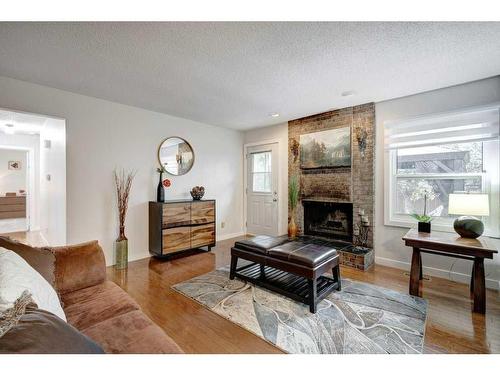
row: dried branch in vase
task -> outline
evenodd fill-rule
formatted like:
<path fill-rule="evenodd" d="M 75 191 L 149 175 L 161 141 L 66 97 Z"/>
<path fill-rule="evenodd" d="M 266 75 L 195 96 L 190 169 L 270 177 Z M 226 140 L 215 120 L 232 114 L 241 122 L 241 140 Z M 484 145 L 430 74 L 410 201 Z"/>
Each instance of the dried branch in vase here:
<path fill-rule="evenodd" d="M 116 169 L 114 172 L 114 178 L 117 195 L 117 200 L 119 219 L 120 230 L 119 235 L 118 241 L 126 240 L 125 231 L 125 222 L 128 206 L 128 204 L 132 182 L 135 176 L 135 171 L 126 171 L 122 169 L 118 171 Z"/>

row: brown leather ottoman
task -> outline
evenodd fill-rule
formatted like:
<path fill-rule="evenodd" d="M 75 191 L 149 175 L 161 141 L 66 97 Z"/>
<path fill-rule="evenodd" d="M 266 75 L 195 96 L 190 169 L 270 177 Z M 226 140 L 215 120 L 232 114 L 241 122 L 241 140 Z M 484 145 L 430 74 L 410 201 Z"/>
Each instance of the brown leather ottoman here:
<path fill-rule="evenodd" d="M 341 284 L 339 262 L 339 255 L 335 248 L 326 245 L 323 241 L 309 237 L 305 237 L 292 240 L 285 236 L 279 237 L 257 236 L 252 238 L 235 242 L 231 250 L 231 258 L 230 279 L 239 278 L 279 293 L 303 303 L 308 304 L 312 313 L 316 313 L 317 305 L 323 298 L 334 290 L 341 290 Z M 243 259 L 249 261 L 238 268 L 238 259 Z M 322 275 L 331 270 L 333 278 Z"/>

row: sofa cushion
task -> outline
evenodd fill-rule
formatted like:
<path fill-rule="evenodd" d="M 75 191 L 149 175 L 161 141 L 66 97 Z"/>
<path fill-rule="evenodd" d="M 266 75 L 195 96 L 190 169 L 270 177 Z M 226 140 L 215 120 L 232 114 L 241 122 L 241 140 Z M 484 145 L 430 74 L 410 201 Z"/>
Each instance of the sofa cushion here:
<path fill-rule="evenodd" d="M 287 236 L 274 237 L 265 235 L 260 235 L 248 239 L 236 241 L 234 247 L 239 249 L 265 254 L 267 254 L 268 250 L 272 248 L 282 244 L 288 242 L 289 240 Z"/>
<path fill-rule="evenodd" d="M 78 354 L 100 354 L 104 353 L 100 346 L 90 339 L 53 314 L 35 307 L 27 307 L 24 313 L 19 320 L 16 325 L 9 329 L 0 339 L 0 353 L 5 354 L 16 354 L 20 353 L 31 354 L 65 354 L 69 353 Z"/>
<path fill-rule="evenodd" d="M 337 252 L 334 248 L 310 243 L 305 243 L 298 241 L 291 241 L 268 250 L 268 255 L 271 256 L 312 267 L 322 263 L 328 259 L 337 256 Z"/>
<path fill-rule="evenodd" d="M 107 281 L 106 282 L 87 288 L 68 293 L 62 295 L 67 321 L 78 329 L 82 330 L 111 318 L 134 310 L 138 310 L 139 306 L 129 295 L 113 282 Z"/>
<path fill-rule="evenodd" d="M 56 288 L 60 294 L 68 293 L 74 291 L 100 284 L 106 280 L 106 270 L 104 254 L 97 241 L 92 241 L 75 245 L 55 247 L 49 247 L 50 251 L 55 255 L 55 282 Z"/>
<path fill-rule="evenodd" d="M 133 354 L 138 353 L 182 353 L 182 351 L 172 339 L 168 336 L 141 311 L 133 311 L 108 319 L 83 330 L 82 332 L 100 344 L 106 353 L 129 353 Z"/>

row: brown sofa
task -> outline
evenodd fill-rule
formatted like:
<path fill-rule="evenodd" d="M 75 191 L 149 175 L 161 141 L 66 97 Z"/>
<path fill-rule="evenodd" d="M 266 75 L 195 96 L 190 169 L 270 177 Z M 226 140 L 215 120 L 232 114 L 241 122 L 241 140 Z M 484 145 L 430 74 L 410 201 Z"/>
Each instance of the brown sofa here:
<path fill-rule="evenodd" d="M 103 252 L 97 241 L 71 246 L 38 248 L 29 246 L 5 237 L 0 237 L 0 246 L 14 251 L 20 255 L 48 281 L 56 290 L 59 294 L 68 323 L 100 345 L 106 353 L 182 353 L 181 349 L 167 334 L 144 314 L 137 303 L 115 283 L 106 280 L 106 266 Z"/>

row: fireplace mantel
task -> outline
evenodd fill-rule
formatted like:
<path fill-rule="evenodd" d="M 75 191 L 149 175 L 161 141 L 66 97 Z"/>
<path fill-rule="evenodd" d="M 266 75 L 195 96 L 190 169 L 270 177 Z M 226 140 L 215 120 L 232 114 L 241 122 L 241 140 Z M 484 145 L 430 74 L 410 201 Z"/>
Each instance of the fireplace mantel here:
<path fill-rule="evenodd" d="M 328 197 L 311 197 L 307 198 L 303 198 L 302 197 L 301 202 L 316 202 L 335 203 L 348 203 L 352 204 L 353 202 L 351 201 L 339 199 Z"/>

